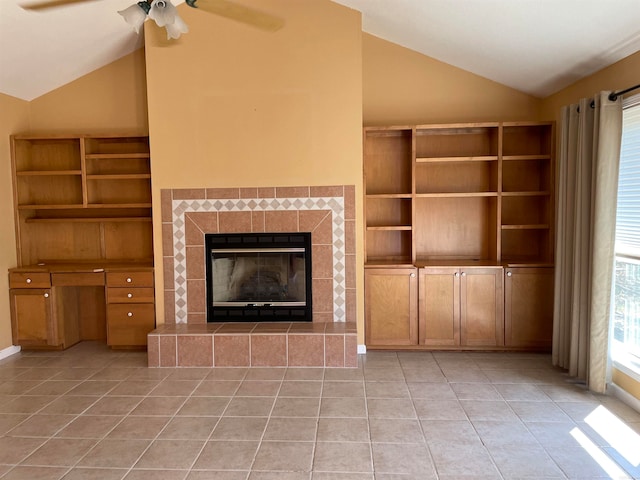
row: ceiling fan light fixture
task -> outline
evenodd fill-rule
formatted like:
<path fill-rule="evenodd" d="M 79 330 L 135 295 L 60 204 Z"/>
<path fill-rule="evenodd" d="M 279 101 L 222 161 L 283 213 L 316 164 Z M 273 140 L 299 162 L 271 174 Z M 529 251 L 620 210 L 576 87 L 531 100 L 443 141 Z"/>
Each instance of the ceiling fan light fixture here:
<path fill-rule="evenodd" d="M 169 0 L 155 0 L 152 4 L 150 10 L 148 14 L 149 18 L 153 19 L 159 27 L 163 27 L 170 24 L 174 24 L 177 13 L 175 6 L 173 6 Z"/>
<path fill-rule="evenodd" d="M 167 39 L 175 39 L 179 38 L 181 34 L 188 32 L 188 27 L 178 14 L 174 5 L 168 0 L 158 0 L 141 1 L 125 9 L 117 12 L 124 17 L 125 21 L 133 27 L 136 33 L 139 33 L 140 29 L 147 17 L 153 19 L 158 26 L 167 28 Z"/>
<path fill-rule="evenodd" d="M 178 39 L 182 33 L 188 33 L 189 29 L 185 22 L 182 20 L 180 16 L 176 14 L 174 22 L 165 26 L 167 33 L 167 39 Z"/>
<path fill-rule="evenodd" d="M 135 4 L 130 6 L 125 9 L 118 12 L 124 19 L 128 24 L 132 26 L 136 33 L 139 33 L 140 29 L 147 17 L 147 13 L 144 8 L 141 4 L 149 5 L 145 2 L 140 2 L 140 4 Z"/>

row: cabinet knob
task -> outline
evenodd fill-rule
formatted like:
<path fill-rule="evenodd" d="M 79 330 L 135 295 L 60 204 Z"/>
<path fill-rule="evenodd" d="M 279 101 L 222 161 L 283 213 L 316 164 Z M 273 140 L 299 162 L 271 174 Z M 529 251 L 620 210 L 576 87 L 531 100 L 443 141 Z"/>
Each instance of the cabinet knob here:
<path fill-rule="evenodd" d="M 128 317 L 132 317 L 133 316 L 133 312 L 128 312 L 127 315 Z"/>
<path fill-rule="evenodd" d="M 133 294 L 132 293 L 128 293 L 127 296 L 128 298 L 132 298 L 133 296 Z"/>
<path fill-rule="evenodd" d="M 454 275 L 455 277 L 459 277 L 459 272 L 455 272 Z"/>
<path fill-rule="evenodd" d="M 27 278 L 26 281 L 27 285 L 28 284 L 32 283 L 32 279 L 31 278 Z"/>
<path fill-rule="evenodd" d="M 411 278 L 415 278 L 416 276 L 416 274 L 415 273 L 411 273 L 410 276 Z"/>
<path fill-rule="evenodd" d="M 466 276 L 466 272 L 462 272 L 461 275 L 462 277 Z"/>
<path fill-rule="evenodd" d="M 49 297 L 49 293 L 44 293 L 44 297 L 47 298 Z"/>
<path fill-rule="evenodd" d="M 508 277 L 511 277 L 512 276 L 512 272 L 510 271 L 508 271 L 507 274 Z"/>
<path fill-rule="evenodd" d="M 126 281 L 127 283 L 131 283 L 132 282 L 132 278 L 128 277 L 127 276 Z"/>

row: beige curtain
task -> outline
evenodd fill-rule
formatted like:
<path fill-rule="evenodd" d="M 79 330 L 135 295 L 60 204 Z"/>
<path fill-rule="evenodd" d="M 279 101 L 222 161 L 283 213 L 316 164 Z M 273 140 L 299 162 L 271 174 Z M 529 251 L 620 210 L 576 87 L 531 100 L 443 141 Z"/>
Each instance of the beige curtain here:
<path fill-rule="evenodd" d="M 590 390 L 603 393 L 606 388 L 608 365 L 609 323 L 614 257 L 615 227 L 618 171 L 622 126 L 622 106 L 621 97 L 614 101 L 608 99 L 609 92 L 602 92 L 593 99 L 583 99 L 577 104 L 563 107 L 560 127 L 557 178 L 556 253 L 553 348 L 552 354 L 553 364 L 567 369 L 570 375 L 586 382 Z"/>

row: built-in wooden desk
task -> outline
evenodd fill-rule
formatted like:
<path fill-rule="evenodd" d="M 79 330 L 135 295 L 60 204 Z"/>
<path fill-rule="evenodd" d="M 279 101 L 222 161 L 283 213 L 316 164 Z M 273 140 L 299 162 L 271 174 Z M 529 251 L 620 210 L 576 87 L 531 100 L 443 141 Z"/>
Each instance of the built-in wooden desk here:
<path fill-rule="evenodd" d="M 96 260 L 84 262 L 43 262 L 33 265 L 9 269 L 10 299 L 13 343 L 24 348 L 64 349 L 82 340 L 102 340 L 112 347 L 145 347 L 147 343 L 147 334 L 155 328 L 154 291 L 153 267 L 150 261 L 146 262 L 135 261 L 109 262 Z"/>

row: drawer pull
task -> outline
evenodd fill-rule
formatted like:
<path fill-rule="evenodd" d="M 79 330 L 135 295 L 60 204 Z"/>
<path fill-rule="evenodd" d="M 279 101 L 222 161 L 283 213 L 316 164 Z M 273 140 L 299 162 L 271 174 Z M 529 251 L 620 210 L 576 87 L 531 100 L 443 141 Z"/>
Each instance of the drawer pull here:
<path fill-rule="evenodd" d="M 44 297 L 47 298 L 49 297 L 49 293 L 44 293 Z"/>
<path fill-rule="evenodd" d="M 131 283 L 132 282 L 132 278 L 128 277 L 127 276 L 126 281 L 127 283 Z"/>
<path fill-rule="evenodd" d="M 26 281 L 27 285 L 28 284 L 32 283 L 32 279 L 31 278 L 27 278 Z"/>
<path fill-rule="evenodd" d="M 133 296 L 133 294 L 132 293 L 128 293 L 127 296 L 127 298 L 132 298 Z"/>
<path fill-rule="evenodd" d="M 127 315 L 128 317 L 132 317 L 133 316 L 133 312 L 128 312 Z"/>

